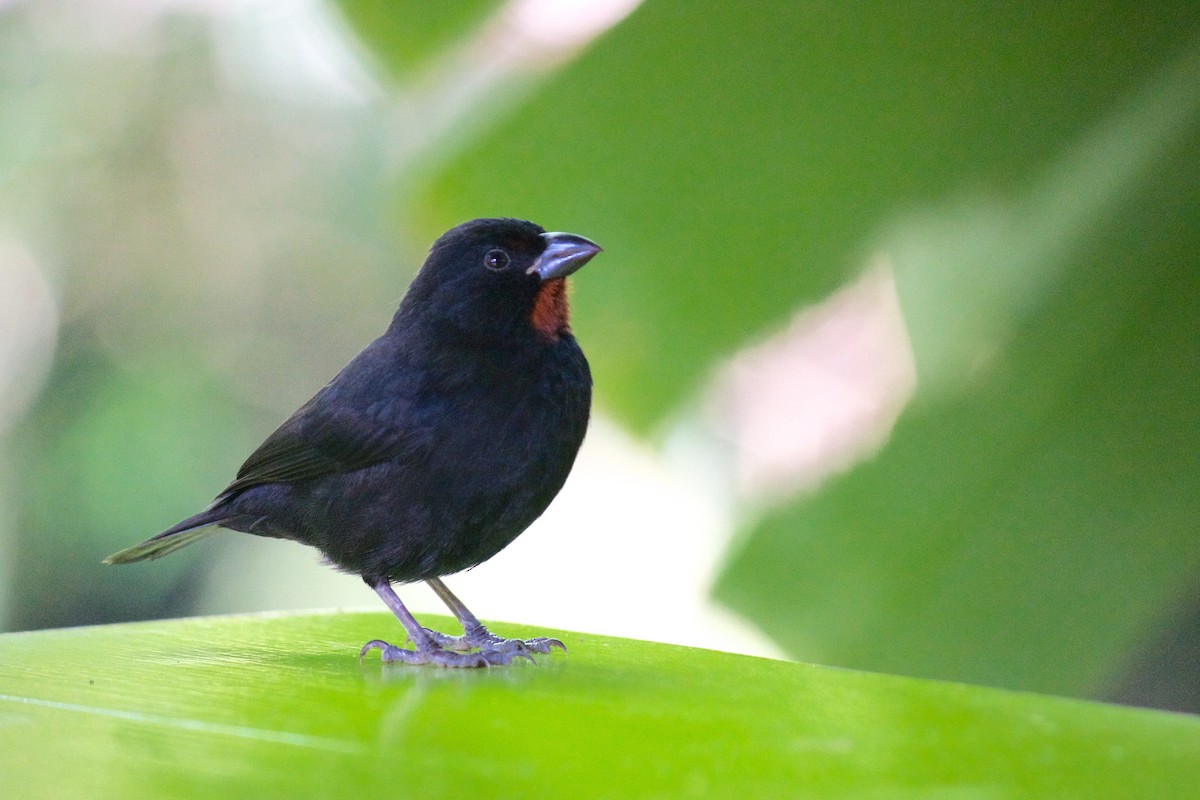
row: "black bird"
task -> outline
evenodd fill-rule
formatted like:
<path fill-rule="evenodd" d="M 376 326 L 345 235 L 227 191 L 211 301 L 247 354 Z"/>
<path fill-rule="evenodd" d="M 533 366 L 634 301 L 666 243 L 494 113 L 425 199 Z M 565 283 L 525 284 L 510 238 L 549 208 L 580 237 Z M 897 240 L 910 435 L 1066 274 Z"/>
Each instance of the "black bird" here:
<path fill-rule="evenodd" d="M 450 230 L 436 241 L 386 330 L 262 443 L 208 508 L 144 542 L 108 557 L 105 563 L 118 564 L 165 556 L 221 527 L 315 546 L 335 568 L 362 576 L 402 623 L 413 650 L 373 639 L 359 654 L 379 648 L 383 660 L 456 667 L 499 665 L 564 645 L 553 638 L 503 639 L 489 632 L 439 578 L 482 563 L 508 545 L 544 511 L 566 481 L 589 422 L 592 383 L 588 364 L 569 327 L 565 279 L 602 250 L 583 236 L 547 232 L 529 221 L 479 218 Z M 450 636 L 422 628 L 395 594 L 392 583 L 426 581 L 462 623 L 463 635 Z"/>

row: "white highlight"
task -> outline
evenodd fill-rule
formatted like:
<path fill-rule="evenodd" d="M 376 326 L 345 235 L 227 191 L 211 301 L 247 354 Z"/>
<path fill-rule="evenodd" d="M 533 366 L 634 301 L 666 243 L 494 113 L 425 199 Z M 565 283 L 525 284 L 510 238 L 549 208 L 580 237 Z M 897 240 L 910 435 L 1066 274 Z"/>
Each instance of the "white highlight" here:
<path fill-rule="evenodd" d="M 813 487 L 829 474 L 848 468 L 884 443 L 900 412 L 915 391 L 916 369 L 889 263 L 881 255 L 859 279 L 817 305 L 799 311 L 785 330 L 735 356 L 719 376 L 709 411 L 714 426 L 732 443 L 737 493 L 742 500 L 781 498 Z"/>
<path fill-rule="evenodd" d="M 642 0 L 513 0 L 504 6 L 499 16 L 530 41 L 541 45 L 543 49 L 565 51 L 581 47 L 619 22 L 639 6 Z"/>
<path fill-rule="evenodd" d="M 29 250 L 19 244 L 0 240 L 0 434 L 7 430 L 24 412 L 36 397 L 49 371 L 56 345 L 59 316 L 54 294 L 44 271 Z"/>
<path fill-rule="evenodd" d="M 134 723 L 188 731 L 209 735 L 220 735 L 265 742 L 345 753 L 359 753 L 365 748 L 357 742 L 283 731 L 278 731 L 126 710 L 99 707 L 28 697 L 0 694 L 0 702 L 4 702 L 109 718 Z"/>

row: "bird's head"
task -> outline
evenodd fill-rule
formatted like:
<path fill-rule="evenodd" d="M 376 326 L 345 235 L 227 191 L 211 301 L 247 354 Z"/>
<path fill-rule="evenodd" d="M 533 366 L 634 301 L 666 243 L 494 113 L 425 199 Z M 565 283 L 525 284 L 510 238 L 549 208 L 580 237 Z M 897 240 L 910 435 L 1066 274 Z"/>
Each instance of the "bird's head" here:
<path fill-rule="evenodd" d="M 514 219 L 477 219 L 452 228 L 434 243 L 424 264 L 413 281 L 397 315 L 399 319 L 409 313 L 473 339 L 500 341 L 533 333 L 551 342 L 570 330 L 565 279 L 602 250 L 598 245 L 581 236 L 565 233 L 548 233 L 532 222 Z"/>

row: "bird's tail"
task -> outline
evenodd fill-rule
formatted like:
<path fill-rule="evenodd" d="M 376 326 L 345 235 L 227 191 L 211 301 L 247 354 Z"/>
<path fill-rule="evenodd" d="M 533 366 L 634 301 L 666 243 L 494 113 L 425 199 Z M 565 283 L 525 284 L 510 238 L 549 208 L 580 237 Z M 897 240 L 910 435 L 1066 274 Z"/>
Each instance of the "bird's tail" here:
<path fill-rule="evenodd" d="M 209 509 L 187 519 L 143 542 L 110 555 L 102 561 L 106 564 L 122 564 L 163 557 L 214 532 L 217 526 L 226 519 L 226 515 Z"/>

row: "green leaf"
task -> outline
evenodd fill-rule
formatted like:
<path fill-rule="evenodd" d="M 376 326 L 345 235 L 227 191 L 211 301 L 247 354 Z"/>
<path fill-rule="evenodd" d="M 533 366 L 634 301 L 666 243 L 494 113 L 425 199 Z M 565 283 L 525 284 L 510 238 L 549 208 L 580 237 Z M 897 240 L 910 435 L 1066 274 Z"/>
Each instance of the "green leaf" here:
<path fill-rule="evenodd" d="M 920 381 L 917 396 L 879 456 L 810 497 L 767 514 L 735 552 L 717 588 L 717 595 L 760 625 L 795 655 L 846 666 L 1060 693 L 1093 694 L 1111 687 L 1130 651 L 1196 581 L 1200 552 L 1200 460 L 1200 290 L 1195 257 L 1200 245 L 1195 209 L 1200 206 L 1200 49 L 1194 47 L 1088 135 L 1020 199 L 980 215 L 972 203 L 908 227 L 893 249 L 901 304 L 911 325 Z"/>
<path fill-rule="evenodd" d="M 572 651 L 501 669 L 464 672 L 383 664 L 373 654 L 359 662 L 357 648 L 368 638 L 399 635 L 395 621 L 383 613 L 205 618 L 0 635 L 0 767 L 7 797 L 319 797 L 368 795 L 425 796 L 497 794 L 506 797 L 984 797 L 1193 798 L 1200 789 L 1200 720 L 1186 716 L 768 660 L 629 640 L 557 632 Z M 503 633 L 534 633 L 514 626 Z"/>

